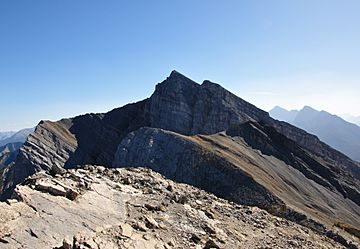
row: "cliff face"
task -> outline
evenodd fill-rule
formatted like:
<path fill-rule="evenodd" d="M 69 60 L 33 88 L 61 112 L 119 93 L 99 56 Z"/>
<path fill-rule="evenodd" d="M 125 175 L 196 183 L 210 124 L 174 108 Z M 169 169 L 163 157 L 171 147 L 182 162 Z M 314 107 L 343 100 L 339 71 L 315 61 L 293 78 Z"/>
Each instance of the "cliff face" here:
<path fill-rule="evenodd" d="M 2 199 L 10 197 L 15 186 L 28 176 L 42 170 L 55 174 L 79 165 L 90 164 L 100 164 L 109 167 L 135 166 L 151 168 L 172 179 L 199 187 L 229 200 L 244 204 L 258 206 L 300 222 L 310 222 L 314 219 L 330 225 L 338 219 L 354 226 L 360 226 L 359 195 L 360 168 L 358 164 L 322 142 L 316 137 L 294 126 L 270 118 L 268 114 L 227 91 L 218 84 L 205 81 L 200 85 L 176 72 L 172 72 L 168 78 L 157 86 L 152 96 L 148 99 L 116 109 L 104 114 L 89 114 L 56 122 L 42 121 L 21 149 L 14 165 L 1 171 Z M 290 217 L 296 213 L 305 213 L 309 218 Z"/>
<path fill-rule="evenodd" d="M 182 75 L 176 72 L 172 72 L 168 79 L 156 86 L 156 90 L 149 100 L 147 106 L 146 111 L 150 118 L 151 127 L 161 128 L 179 133 L 188 135 L 201 134 L 213 134 L 227 129 L 232 124 L 236 124 L 251 120 L 260 120 L 268 117 L 268 113 L 261 110 L 241 99 L 223 88 L 219 85 L 205 80 L 203 84 L 199 85 Z"/>

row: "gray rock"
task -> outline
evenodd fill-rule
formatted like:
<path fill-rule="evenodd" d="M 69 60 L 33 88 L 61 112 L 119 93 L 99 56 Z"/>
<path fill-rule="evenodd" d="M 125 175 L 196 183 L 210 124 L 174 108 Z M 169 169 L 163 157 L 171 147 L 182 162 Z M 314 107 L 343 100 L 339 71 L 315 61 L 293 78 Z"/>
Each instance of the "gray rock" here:
<path fill-rule="evenodd" d="M 213 134 L 227 129 L 230 125 L 240 123 L 251 120 L 260 120 L 268 116 L 268 114 L 245 101 L 226 90 L 219 85 L 206 80 L 200 85 L 177 72 L 173 71 L 169 77 L 163 82 L 157 85 L 155 91 L 147 103 L 145 111 L 150 118 L 150 126 L 188 135 L 197 134 Z"/>
<path fill-rule="evenodd" d="M 157 222 L 150 216 L 146 216 L 145 214 L 144 218 L 146 222 L 146 226 L 151 229 L 154 228 L 159 228 L 159 226 L 158 222 Z"/>
<path fill-rule="evenodd" d="M 340 244 L 330 239 L 325 236 L 314 232 L 294 223 L 275 217 L 268 213 L 255 207 L 247 207 L 234 204 L 188 185 L 175 183 L 163 177 L 159 174 L 146 169 L 132 169 L 100 170 L 100 174 L 88 166 L 89 170 L 70 170 L 55 176 L 44 174 L 38 174 L 31 177 L 22 185 L 16 188 L 17 200 L 6 203 L 0 203 L 0 247 L 5 249 L 22 248 L 55 248 L 60 249 L 79 248 L 107 249 L 128 248 L 132 249 L 145 248 L 153 249 L 158 248 L 262 248 L 272 244 L 271 248 L 286 248 L 301 243 L 301 247 L 312 248 L 345 248 Z M 76 201 L 71 201 L 64 196 L 54 195 L 50 187 L 39 191 L 31 186 L 36 185 L 44 185 L 44 182 L 56 183 L 62 186 L 75 186 L 73 190 L 80 193 Z M 179 197 L 186 192 L 190 203 L 195 203 L 197 199 L 201 199 L 202 209 L 209 210 L 214 206 L 218 210 L 215 219 L 210 219 L 199 209 L 186 204 L 171 203 L 172 193 Z M 149 211 L 144 205 L 150 202 L 168 202 L 168 207 L 165 213 Z M 348 237 L 332 232 L 327 233 L 339 241 L 347 242 Z M 173 193 L 158 191 L 159 186 L 173 185 Z M 138 188 L 145 182 L 149 183 L 148 188 L 154 189 L 152 194 L 147 194 L 143 188 Z M 254 226 L 253 220 L 262 221 L 264 227 L 261 231 Z M 90 188 L 80 187 L 81 180 L 89 182 Z M 126 185 L 122 183 L 125 178 L 130 179 L 132 183 Z M 203 228 L 210 232 L 209 236 L 204 232 Z M 144 220 L 151 229 L 145 228 Z M 278 228 L 274 224 L 275 220 L 279 222 Z M 252 214 L 245 214 L 249 209 Z"/>

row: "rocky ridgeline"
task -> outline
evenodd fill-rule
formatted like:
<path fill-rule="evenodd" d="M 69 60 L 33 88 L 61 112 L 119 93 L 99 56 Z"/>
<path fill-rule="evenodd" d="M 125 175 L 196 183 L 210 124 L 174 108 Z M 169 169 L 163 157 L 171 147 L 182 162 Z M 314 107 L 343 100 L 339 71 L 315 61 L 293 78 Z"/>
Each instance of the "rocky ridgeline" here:
<path fill-rule="evenodd" d="M 166 79 L 157 85 L 155 91 L 150 98 L 118 108 L 103 114 L 88 114 L 55 122 L 42 121 L 20 149 L 19 153 L 14 163 L 0 171 L 0 199 L 5 200 L 11 197 L 16 189 L 27 177 L 42 171 L 55 175 L 79 165 L 102 165 L 108 168 L 119 167 L 148 167 L 174 181 L 186 183 L 238 204 L 256 206 L 323 233 L 335 224 L 339 224 L 353 235 L 358 235 L 360 230 L 360 165 L 320 141 L 317 137 L 289 124 L 272 119 L 268 114 L 224 89 L 219 85 L 208 81 L 198 84 L 175 71 Z"/>
<path fill-rule="evenodd" d="M 21 185 L 17 186 L 12 199 L 0 204 L 0 248 L 56 248 L 60 249 L 83 248 L 99 249 L 108 248 L 252 248 L 344 248 L 341 244 L 335 241 L 304 227 L 274 216 L 259 208 L 239 205 L 216 197 L 211 194 L 188 185 L 173 182 L 150 170 L 142 168 L 114 169 L 88 165 L 78 169 L 68 170 L 54 176 L 43 173 L 36 174 L 29 178 Z M 350 248 L 356 248 L 356 244 L 351 244 L 338 235 Z"/>
<path fill-rule="evenodd" d="M 150 98 L 139 102 L 115 109 L 105 114 L 88 114 L 55 122 L 44 121 L 39 124 L 21 149 L 16 164 L 12 167 L 4 178 L 4 185 L 0 186 L 3 198 L 8 197 L 15 185 L 21 182 L 28 176 L 42 169 L 47 171 L 61 167 L 70 168 L 80 164 L 99 164 L 108 166 L 112 165 L 113 159 L 117 148 L 122 139 L 130 132 L 143 127 L 156 127 L 187 135 L 198 134 L 212 134 L 224 130 L 232 123 L 237 123 L 249 120 L 259 120 L 268 116 L 268 114 L 234 95 L 217 84 L 206 81 L 200 85 L 177 72 L 173 71 L 167 79 L 156 86 L 156 90 Z"/>

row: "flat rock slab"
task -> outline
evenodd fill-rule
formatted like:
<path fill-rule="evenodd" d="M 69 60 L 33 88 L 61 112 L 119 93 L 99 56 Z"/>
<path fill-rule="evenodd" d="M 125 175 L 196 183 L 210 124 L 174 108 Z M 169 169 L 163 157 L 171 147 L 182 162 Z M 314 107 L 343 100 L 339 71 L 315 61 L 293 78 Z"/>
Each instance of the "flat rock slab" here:
<path fill-rule="evenodd" d="M 88 236 L 91 236 L 104 229 L 118 224 L 126 215 L 125 202 L 129 199 L 129 195 L 115 190 L 109 185 L 109 181 L 103 178 L 95 180 L 97 181 L 90 184 L 90 188 L 73 201 L 63 196 L 54 195 L 54 189 L 59 189 L 59 186 L 52 186 L 49 181 L 42 179 L 38 180 L 38 184 L 46 182 L 46 186 L 49 192 L 41 192 L 46 190 L 44 187 L 42 191 L 33 190 L 30 186 L 18 186 L 16 192 L 21 202 L 4 203 L 0 203 L 0 219 L 1 223 L 0 228 L 3 242 L 0 247 L 5 248 L 51 248 L 60 245 L 65 237 L 71 237 L 80 232 Z"/>
<path fill-rule="evenodd" d="M 0 204 L 0 248 L 39 248 L 78 249 L 82 248 L 101 249 L 127 248 L 131 249 L 148 248 L 152 249 L 161 248 L 165 249 L 176 248 L 300 248 L 344 248 L 343 246 L 325 236 L 316 233 L 302 226 L 274 216 L 258 208 L 239 205 L 216 197 L 206 192 L 185 184 L 175 183 L 148 169 L 141 168 L 107 169 L 103 167 L 83 166 L 83 169 L 69 170 L 53 177 L 42 173 L 32 176 L 16 188 L 14 199 Z M 68 193 L 77 193 L 69 196 Z"/>

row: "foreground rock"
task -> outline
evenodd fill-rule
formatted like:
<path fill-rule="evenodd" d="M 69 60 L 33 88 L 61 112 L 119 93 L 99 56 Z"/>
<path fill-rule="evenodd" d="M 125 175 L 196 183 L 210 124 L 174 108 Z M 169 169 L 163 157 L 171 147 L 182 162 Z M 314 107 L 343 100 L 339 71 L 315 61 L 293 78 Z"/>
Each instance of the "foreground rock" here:
<path fill-rule="evenodd" d="M 43 173 L 36 174 L 17 187 L 13 199 L 9 199 L 6 203 L 0 203 L 0 248 L 92 248 L 96 249 L 109 248 L 301 248 L 343 248 L 342 245 L 323 235 L 318 234 L 307 228 L 274 216 L 258 208 L 238 205 L 224 200 L 188 185 L 175 183 L 150 170 L 137 168 L 123 169 L 107 169 L 103 167 L 85 166 L 84 169 L 69 170 L 53 177 Z"/>

